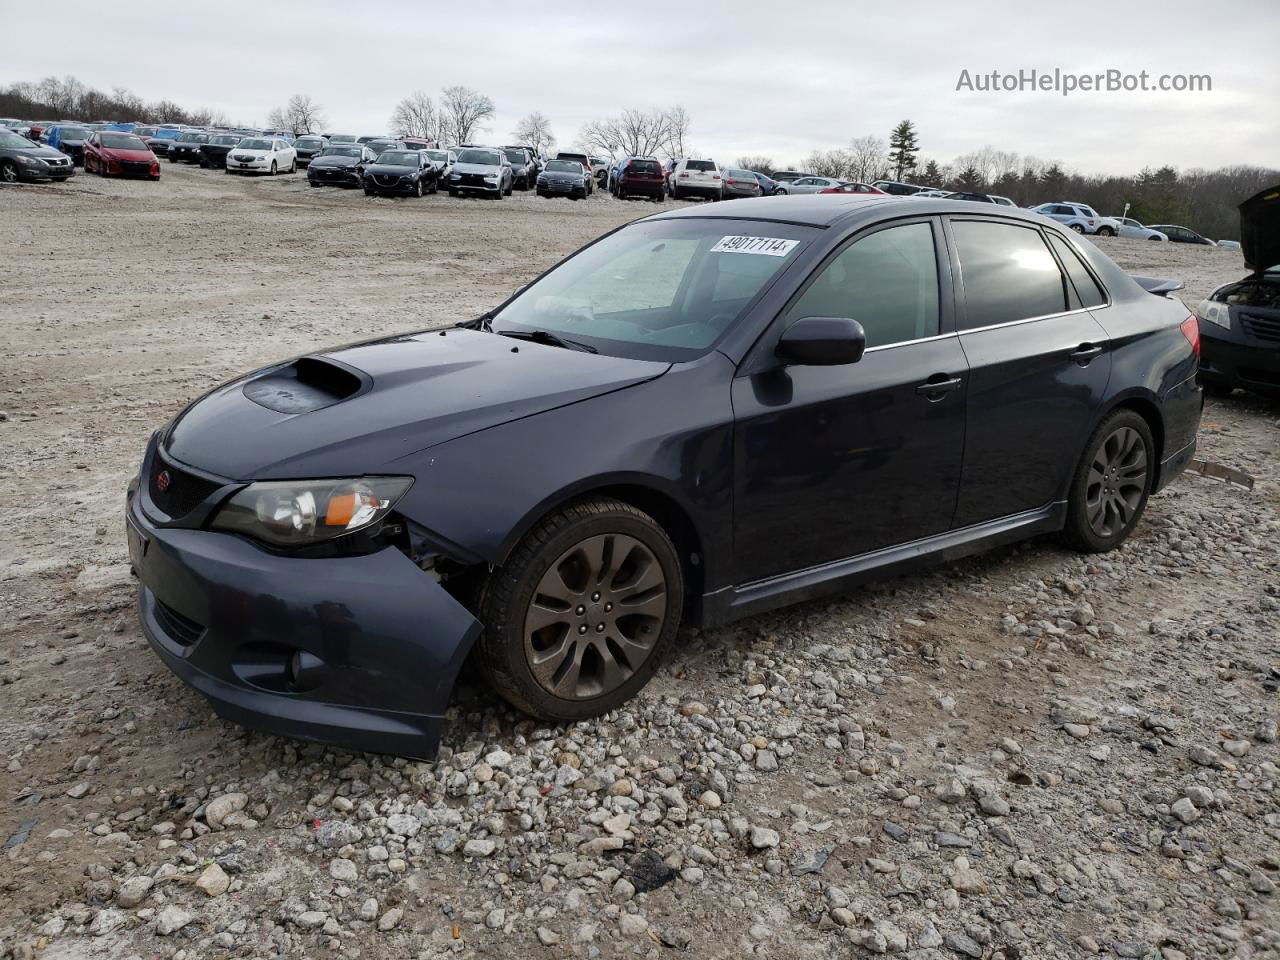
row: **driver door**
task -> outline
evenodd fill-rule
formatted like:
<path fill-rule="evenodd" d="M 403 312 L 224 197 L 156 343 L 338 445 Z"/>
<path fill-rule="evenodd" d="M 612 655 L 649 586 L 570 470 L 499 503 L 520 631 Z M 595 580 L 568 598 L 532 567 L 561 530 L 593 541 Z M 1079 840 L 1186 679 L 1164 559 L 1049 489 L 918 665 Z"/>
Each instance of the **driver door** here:
<path fill-rule="evenodd" d="M 857 236 L 818 268 L 775 326 L 773 343 L 789 323 L 807 316 L 850 317 L 863 324 L 868 349 L 857 363 L 834 366 L 774 365 L 734 380 L 735 581 L 750 583 L 942 533 L 950 528 L 957 500 L 964 447 L 968 366 L 952 324 L 949 268 L 938 224 L 930 219 L 900 222 Z"/>

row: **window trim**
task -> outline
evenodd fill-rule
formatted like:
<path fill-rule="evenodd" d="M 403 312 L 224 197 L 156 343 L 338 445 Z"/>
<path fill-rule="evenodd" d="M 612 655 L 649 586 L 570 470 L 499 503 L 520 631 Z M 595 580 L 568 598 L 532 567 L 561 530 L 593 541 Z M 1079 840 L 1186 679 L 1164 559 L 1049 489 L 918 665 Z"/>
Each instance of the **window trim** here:
<path fill-rule="evenodd" d="M 964 294 L 963 281 L 963 271 L 950 223 L 968 221 L 990 222 L 1030 229 L 1037 232 L 1057 264 L 1065 283 L 1071 283 L 1069 275 L 1057 260 L 1057 255 L 1047 238 L 1048 230 L 1042 225 L 1024 220 L 1001 216 L 996 213 L 990 215 L 947 215 L 942 218 L 942 228 L 945 235 L 948 253 L 953 266 L 956 333 L 961 336 L 979 332 L 1061 317 L 1104 310 L 1112 306 L 1113 300 L 1110 291 L 1093 270 L 1086 257 L 1078 253 L 1079 258 L 1106 296 L 1106 300 L 1101 306 L 1090 308 L 1080 307 L 1014 320 L 964 329 L 959 328 L 960 315 L 966 312 L 967 305 Z M 1060 231 L 1054 231 L 1056 235 L 1074 246 L 1070 238 Z"/>

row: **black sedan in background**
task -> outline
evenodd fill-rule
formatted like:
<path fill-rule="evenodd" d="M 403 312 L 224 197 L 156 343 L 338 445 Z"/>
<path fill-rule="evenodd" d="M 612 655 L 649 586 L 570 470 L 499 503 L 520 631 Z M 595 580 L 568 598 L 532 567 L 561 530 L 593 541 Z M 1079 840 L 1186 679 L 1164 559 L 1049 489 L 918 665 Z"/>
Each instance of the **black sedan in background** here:
<path fill-rule="evenodd" d="M 1240 205 L 1241 249 L 1250 274 L 1242 279 L 1219 287 L 1197 306 L 1202 342 L 1200 378 L 1206 389 L 1216 393 L 1228 393 L 1236 387 L 1280 397 L 1280 185 L 1262 191 Z"/>
<path fill-rule="evenodd" d="M 143 629 L 158 657 L 230 719 L 286 734 L 415 757 L 433 756 L 455 676 L 468 657 L 513 706 L 549 721 L 575 721 L 614 709 L 647 684 L 684 623 L 712 626 L 893 573 L 1051 531 L 1084 553 L 1114 550 L 1135 530 L 1150 494 L 1171 482 L 1193 457 L 1200 414 L 1196 323 L 1176 301 L 1150 293 L 1094 246 L 1030 213 L 936 200 L 809 196 L 754 199 L 665 213 L 623 227 L 595 241 L 481 317 L 452 328 L 391 337 L 280 362 L 210 391 L 152 436 L 125 507 Z"/>
<path fill-rule="evenodd" d="M 70 157 L 55 149 L 37 144 L 9 130 L 0 128 L 0 182 L 11 183 L 22 181 L 63 181 L 75 175 L 75 165 Z"/>
<path fill-rule="evenodd" d="M 298 166 L 305 167 L 317 156 L 323 151 L 328 142 L 324 137 L 317 135 L 308 135 L 297 138 L 293 144 L 296 154 Z"/>
<path fill-rule="evenodd" d="M 543 197 L 566 196 L 574 200 L 586 198 L 590 192 L 589 175 L 580 162 L 556 159 L 548 162 L 536 180 L 536 196 Z"/>
<path fill-rule="evenodd" d="M 378 160 L 376 154 L 364 144 L 340 144 L 327 146 L 319 155 L 312 158 L 307 169 L 308 181 L 312 187 L 332 186 L 353 187 L 362 187 L 365 166 Z"/>
<path fill-rule="evenodd" d="M 364 188 L 366 195 L 408 195 L 421 197 L 426 193 L 437 193 L 438 179 L 435 164 L 424 150 L 386 150 L 364 169 Z"/>
<path fill-rule="evenodd" d="M 225 169 L 227 155 L 243 138 L 237 135 L 212 135 L 200 147 L 202 159 L 202 167 L 217 169 Z"/>
<path fill-rule="evenodd" d="M 210 134 L 193 131 L 185 131 L 170 143 L 167 155 L 168 159 L 171 163 L 184 162 L 182 163 L 207 165 L 202 147 L 210 141 Z"/>

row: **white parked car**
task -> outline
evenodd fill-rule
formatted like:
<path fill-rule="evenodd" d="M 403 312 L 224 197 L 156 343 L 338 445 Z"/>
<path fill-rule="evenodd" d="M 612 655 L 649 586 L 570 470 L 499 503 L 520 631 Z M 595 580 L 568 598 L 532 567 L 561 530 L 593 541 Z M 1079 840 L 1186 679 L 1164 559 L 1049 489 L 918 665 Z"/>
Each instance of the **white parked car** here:
<path fill-rule="evenodd" d="M 1086 204 L 1071 202 L 1054 202 L 1041 204 L 1032 208 L 1033 211 L 1065 225 L 1077 233 L 1102 236 L 1117 236 L 1119 229 L 1119 224 L 1115 219 L 1103 217 Z"/>
<path fill-rule="evenodd" d="M 1132 218 L 1122 217 L 1112 217 L 1118 224 L 1118 235 L 1125 238 L 1154 240 L 1168 242 L 1168 237 L 1159 231 L 1145 226 Z"/>
<path fill-rule="evenodd" d="M 297 158 L 296 149 L 281 138 L 258 138 L 250 137 L 244 139 L 226 155 L 226 173 L 267 173 L 274 176 L 278 173 L 295 173 L 297 169 Z"/>
<path fill-rule="evenodd" d="M 711 200 L 719 200 L 722 195 L 722 183 L 720 171 L 715 161 L 707 159 L 686 159 L 678 160 L 670 173 L 669 180 L 671 196 L 677 200 L 692 197 L 700 197 Z"/>

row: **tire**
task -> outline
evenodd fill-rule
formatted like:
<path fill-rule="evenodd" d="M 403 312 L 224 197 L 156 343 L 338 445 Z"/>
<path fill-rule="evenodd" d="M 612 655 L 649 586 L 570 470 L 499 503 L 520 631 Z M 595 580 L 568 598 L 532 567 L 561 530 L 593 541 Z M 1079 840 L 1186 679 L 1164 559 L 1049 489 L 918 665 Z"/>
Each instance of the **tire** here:
<path fill-rule="evenodd" d="M 318 188 L 322 187 L 322 184 L 314 181 L 310 181 L 310 186 L 313 188 Z"/>
<path fill-rule="evenodd" d="M 228 167 L 224 167 L 224 174 L 228 175 L 232 175 L 232 170 Z"/>
<path fill-rule="evenodd" d="M 1084 229 L 1082 225 L 1078 224 L 1070 224 L 1070 229 L 1079 234 L 1084 234 Z"/>
<path fill-rule="evenodd" d="M 434 195 L 438 192 L 438 178 L 433 178 L 428 193 Z"/>
<path fill-rule="evenodd" d="M 424 192 L 421 180 L 421 179 L 415 181 L 414 192 L 414 197 L 420 198 L 424 196 Z"/>
<path fill-rule="evenodd" d="M 370 197 L 374 196 L 375 191 L 367 185 L 364 189 L 364 194 Z"/>
<path fill-rule="evenodd" d="M 277 162 L 273 160 L 270 167 L 269 172 L 269 176 L 274 177 L 277 175 L 278 171 Z"/>
<path fill-rule="evenodd" d="M 664 203 L 666 198 L 664 193 L 660 193 L 653 199 L 658 203 Z"/>
<path fill-rule="evenodd" d="M 678 188 L 673 187 L 671 194 L 673 200 L 678 201 L 682 199 L 681 194 Z"/>
<path fill-rule="evenodd" d="M 508 184 L 505 190 L 504 196 L 511 196 L 513 189 L 513 182 Z"/>
<path fill-rule="evenodd" d="M 1069 546 L 1086 553 L 1106 552 L 1119 546 L 1131 533 L 1143 514 L 1151 489 L 1155 459 L 1155 448 L 1148 423 L 1135 410 L 1121 408 L 1105 417 L 1089 439 L 1073 478 L 1068 498 L 1068 511 L 1063 536 Z"/>
<path fill-rule="evenodd" d="M 1150 241 L 1163 242 L 1160 236 L 1152 236 L 1146 238 Z"/>
<path fill-rule="evenodd" d="M 1097 234 L 1104 237 L 1111 237 L 1115 235 L 1115 232 L 1109 227 L 1103 226 L 1098 229 Z"/>
<path fill-rule="evenodd" d="M 478 606 L 485 628 L 476 644 L 477 662 L 495 690 L 513 705 L 535 717 L 555 721 L 575 721 L 616 709 L 643 688 L 663 661 L 678 633 L 684 590 L 679 557 L 669 537 L 651 517 L 631 505 L 608 498 L 592 498 L 573 503 L 546 517 L 525 536 L 506 564 L 492 572 L 481 587 Z M 649 597 L 632 608 L 646 612 L 620 615 L 612 611 L 638 595 Z M 556 594 L 538 591 L 543 587 L 561 594 L 565 606 L 552 609 Z M 535 670 L 535 657 L 542 653 L 542 670 Z M 556 671 L 557 661 L 561 669 L 574 662 L 577 670 Z M 534 604 L 539 595 L 548 603 Z M 626 554 L 618 562 L 615 551 Z"/>
<path fill-rule="evenodd" d="M 449 196 L 452 198 L 458 198 L 458 192 L 454 189 L 450 188 L 448 191 Z"/>
<path fill-rule="evenodd" d="M 493 195 L 494 200 L 502 200 L 504 195 L 502 189 L 500 187 Z"/>

